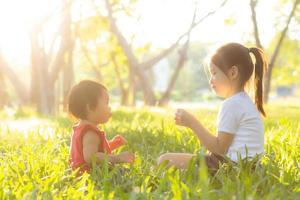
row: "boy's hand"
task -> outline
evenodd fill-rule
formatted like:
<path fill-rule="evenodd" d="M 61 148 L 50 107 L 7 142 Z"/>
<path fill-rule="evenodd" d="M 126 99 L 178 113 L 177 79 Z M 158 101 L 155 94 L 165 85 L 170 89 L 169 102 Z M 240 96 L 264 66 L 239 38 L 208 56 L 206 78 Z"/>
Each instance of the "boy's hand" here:
<path fill-rule="evenodd" d="M 122 136 L 121 135 L 117 135 L 113 138 L 113 142 L 114 140 L 119 146 L 128 144 L 127 140 Z"/>
<path fill-rule="evenodd" d="M 191 128 L 192 124 L 196 121 L 196 119 L 193 115 L 182 109 L 178 109 L 175 115 L 175 123 L 178 125 L 187 127 Z"/>
<path fill-rule="evenodd" d="M 118 161 L 121 163 L 133 163 L 135 159 L 135 155 L 134 154 L 127 151 L 126 152 L 122 152 L 116 156 L 118 156 Z"/>

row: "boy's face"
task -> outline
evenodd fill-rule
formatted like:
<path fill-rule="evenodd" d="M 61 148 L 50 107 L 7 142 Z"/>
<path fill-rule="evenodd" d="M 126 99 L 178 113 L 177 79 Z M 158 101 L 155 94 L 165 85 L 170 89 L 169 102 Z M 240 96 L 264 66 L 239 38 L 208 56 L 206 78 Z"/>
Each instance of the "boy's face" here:
<path fill-rule="evenodd" d="M 98 102 L 95 108 L 93 109 L 88 109 L 88 116 L 89 120 L 96 124 L 103 124 L 107 122 L 111 116 L 111 109 L 109 105 L 109 96 L 107 92 L 108 91 L 103 91 L 102 95 L 98 98 Z"/>

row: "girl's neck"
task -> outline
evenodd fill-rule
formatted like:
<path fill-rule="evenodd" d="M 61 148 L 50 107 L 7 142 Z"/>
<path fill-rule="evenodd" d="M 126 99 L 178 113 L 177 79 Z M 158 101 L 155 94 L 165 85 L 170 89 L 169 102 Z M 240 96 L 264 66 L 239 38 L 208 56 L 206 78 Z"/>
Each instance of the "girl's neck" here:
<path fill-rule="evenodd" d="M 244 88 L 241 88 L 237 89 L 231 92 L 226 98 L 229 98 L 241 92 L 244 92 Z"/>

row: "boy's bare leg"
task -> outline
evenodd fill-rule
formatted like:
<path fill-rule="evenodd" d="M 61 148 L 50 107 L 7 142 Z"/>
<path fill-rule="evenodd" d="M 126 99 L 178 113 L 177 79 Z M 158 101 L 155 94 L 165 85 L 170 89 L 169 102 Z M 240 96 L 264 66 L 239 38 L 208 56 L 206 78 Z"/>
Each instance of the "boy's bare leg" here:
<path fill-rule="evenodd" d="M 195 156 L 194 154 L 186 153 L 168 153 L 161 155 L 158 159 L 157 165 L 159 165 L 161 164 L 165 161 L 169 161 L 167 165 L 167 167 L 175 166 L 176 168 L 181 169 L 186 169 L 190 160 L 191 160 L 193 156 Z"/>

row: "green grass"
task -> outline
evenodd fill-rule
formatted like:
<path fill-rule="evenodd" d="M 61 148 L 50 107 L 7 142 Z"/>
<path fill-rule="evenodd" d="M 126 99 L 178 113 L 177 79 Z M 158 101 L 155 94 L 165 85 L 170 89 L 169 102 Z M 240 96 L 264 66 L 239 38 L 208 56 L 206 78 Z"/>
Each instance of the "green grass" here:
<path fill-rule="evenodd" d="M 16 119 L 20 114 L 19 110 L 17 116 L 10 116 L 10 120 L 5 121 L 8 117 L 1 113 L 0 132 L 0 199 L 7 199 L 271 199 L 300 199 L 300 107 L 294 106 L 277 106 L 268 106 L 267 111 L 269 115 L 265 122 L 265 144 L 266 154 L 259 165 L 253 167 L 253 163 L 239 163 L 238 166 L 224 165 L 215 176 L 210 176 L 205 167 L 198 167 L 192 162 L 188 170 L 180 170 L 159 168 L 155 166 L 157 157 L 163 153 L 170 152 L 186 152 L 195 153 L 200 150 L 199 143 L 193 133 L 186 129 L 175 126 L 173 120 L 173 112 L 169 110 L 160 110 L 121 108 L 114 112 L 112 120 L 104 127 L 109 138 L 121 133 L 129 141 L 129 145 L 117 151 L 129 150 L 136 153 L 137 158 L 134 165 L 119 165 L 109 171 L 106 165 L 95 167 L 91 175 L 86 174 L 80 178 L 76 177 L 68 165 L 70 137 L 72 122 L 65 116 L 56 118 L 34 117 L 34 113 L 26 117 L 26 113 L 21 114 L 21 119 Z M 203 124 L 211 131 L 215 131 L 216 110 L 199 110 L 195 111 Z"/>

